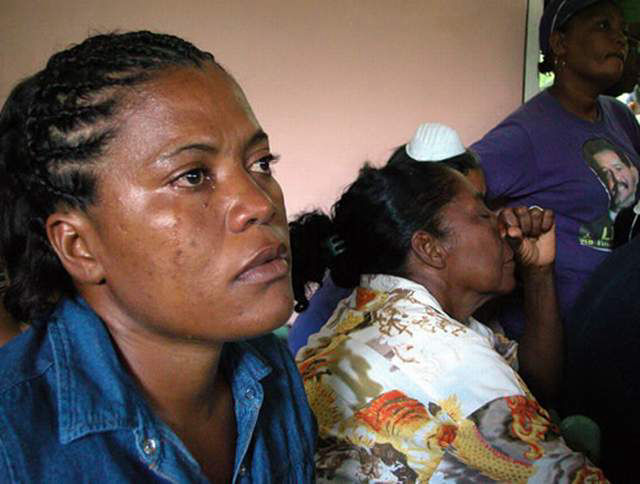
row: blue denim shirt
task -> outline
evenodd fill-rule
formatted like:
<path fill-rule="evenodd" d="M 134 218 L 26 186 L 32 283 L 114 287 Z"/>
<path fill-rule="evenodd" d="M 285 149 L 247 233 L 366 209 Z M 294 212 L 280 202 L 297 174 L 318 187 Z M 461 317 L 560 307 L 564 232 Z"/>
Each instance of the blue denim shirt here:
<path fill-rule="evenodd" d="M 105 326 L 84 301 L 65 300 L 45 325 L 32 328 L 0 349 L 0 483 L 73 482 L 172 482 L 191 483 L 208 482 L 194 458 L 173 431 L 154 415 L 138 388 L 118 357 Z M 269 335 L 257 339 L 225 345 L 221 362 L 231 381 L 237 425 L 237 440 L 233 482 L 304 483 L 314 481 L 315 422 L 307 403 L 300 377 L 288 351 L 275 337 Z"/>

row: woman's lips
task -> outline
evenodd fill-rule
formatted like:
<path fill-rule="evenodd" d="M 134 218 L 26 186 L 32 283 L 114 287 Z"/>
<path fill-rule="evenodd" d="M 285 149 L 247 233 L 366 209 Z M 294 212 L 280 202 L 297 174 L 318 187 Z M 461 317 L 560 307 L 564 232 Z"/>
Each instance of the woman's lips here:
<path fill-rule="evenodd" d="M 279 279 L 288 275 L 289 269 L 288 250 L 284 244 L 275 244 L 263 248 L 256 252 L 243 267 L 236 279 L 237 282 L 250 284 L 270 282 Z"/>
<path fill-rule="evenodd" d="M 619 60 L 623 68 L 626 60 L 626 55 L 623 53 L 618 53 L 620 52 L 616 53 L 612 53 L 606 56 L 607 59 L 611 59 L 611 58 Z"/>

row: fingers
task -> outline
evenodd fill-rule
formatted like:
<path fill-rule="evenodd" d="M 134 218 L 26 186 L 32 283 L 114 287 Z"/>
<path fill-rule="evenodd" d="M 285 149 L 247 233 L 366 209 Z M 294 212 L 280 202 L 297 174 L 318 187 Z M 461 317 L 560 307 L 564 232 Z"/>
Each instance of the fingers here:
<path fill-rule="evenodd" d="M 538 206 L 531 206 L 528 210 L 531 215 L 532 223 L 531 231 L 528 236 L 537 237 L 551 230 L 555 222 L 555 215 L 553 211 L 549 209 L 543 209 Z"/>
<path fill-rule="evenodd" d="M 505 208 L 501 210 L 498 216 L 501 223 L 505 224 L 507 235 L 517 238 L 524 237 L 537 238 L 542 234 L 548 232 L 553 226 L 555 219 L 553 211 L 536 206 L 528 207 L 523 207 Z"/>
<path fill-rule="evenodd" d="M 520 228 L 520 221 L 514 209 L 509 206 L 498 211 L 498 221 L 501 232 L 503 236 L 506 235 L 507 241 L 511 245 L 512 249 L 517 250 L 523 239 L 523 234 Z"/>
<path fill-rule="evenodd" d="M 499 221 L 503 223 L 507 228 L 515 226 L 515 227 L 519 227 L 519 223 L 518 218 L 515 213 L 513 208 L 507 207 L 499 210 L 497 214 Z"/>
<path fill-rule="evenodd" d="M 536 228 L 538 232 L 539 230 L 540 210 L 536 209 L 529 209 L 526 207 L 516 207 L 515 212 L 519 219 L 521 229 L 524 234 L 535 237 L 539 234 L 535 234 Z"/>
<path fill-rule="evenodd" d="M 552 229 L 555 223 L 555 213 L 551 210 L 548 209 L 543 211 L 543 214 L 541 228 L 543 233 L 545 233 Z"/>

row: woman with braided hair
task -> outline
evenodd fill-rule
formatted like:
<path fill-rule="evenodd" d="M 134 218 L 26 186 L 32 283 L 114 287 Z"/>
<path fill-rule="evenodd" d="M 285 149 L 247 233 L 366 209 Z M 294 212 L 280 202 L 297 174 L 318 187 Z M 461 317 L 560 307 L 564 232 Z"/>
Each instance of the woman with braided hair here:
<path fill-rule="evenodd" d="M 276 158 L 239 85 L 209 54 L 176 37 L 146 32 L 98 35 L 53 56 L 43 70 L 16 85 L 0 115 L 0 256 L 6 261 L 9 282 L 4 301 L 14 319 L 32 322 L 32 327 L 0 349 L 0 482 L 206 482 L 211 481 L 308 482 L 313 480 L 314 425 L 296 369 L 285 347 L 268 334 L 288 319 L 293 303 L 290 275 L 289 238 L 282 194 L 269 166 Z"/>
<path fill-rule="evenodd" d="M 441 163 L 404 160 L 377 169 L 367 165 L 335 204 L 329 216 L 319 212 L 306 213 L 290 224 L 293 253 L 294 291 L 298 305 L 306 304 L 306 282 L 319 280 L 327 269 L 338 287 L 356 287 L 337 307 L 330 318 L 295 355 L 310 403 L 317 418 L 319 434 L 316 462 L 319 481 L 324 482 L 595 482 L 606 480 L 585 456 L 570 451 L 546 411 L 532 395 L 519 373 L 538 388 L 557 392 L 561 360 L 561 324 L 557 311 L 553 278 L 555 240 L 553 212 L 535 207 L 509 208 L 495 214 L 483 203 L 483 194 L 463 174 Z M 523 274 L 528 319 L 526 333 L 519 345 L 476 320 L 472 315 L 485 302 L 514 289 L 516 263 Z"/>

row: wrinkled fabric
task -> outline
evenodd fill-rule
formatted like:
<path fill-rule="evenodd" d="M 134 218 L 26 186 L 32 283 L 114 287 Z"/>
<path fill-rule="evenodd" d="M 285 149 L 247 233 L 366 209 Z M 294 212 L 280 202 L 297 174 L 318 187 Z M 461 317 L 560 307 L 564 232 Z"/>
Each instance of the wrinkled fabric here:
<path fill-rule="evenodd" d="M 316 462 L 319 482 L 537 482 L 605 482 L 605 477 L 584 456 L 573 452 L 567 447 L 546 411 L 539 405 L 517 373 L 517 345 L 472 318 L 465 324 L 452 319 L 424 287 L 406 279 L 385 275 L 367 275 L 349 298 L 339 304 L 333 316 L 296 356 L 310 403 L 318 421 L 319 438 Z"/>

